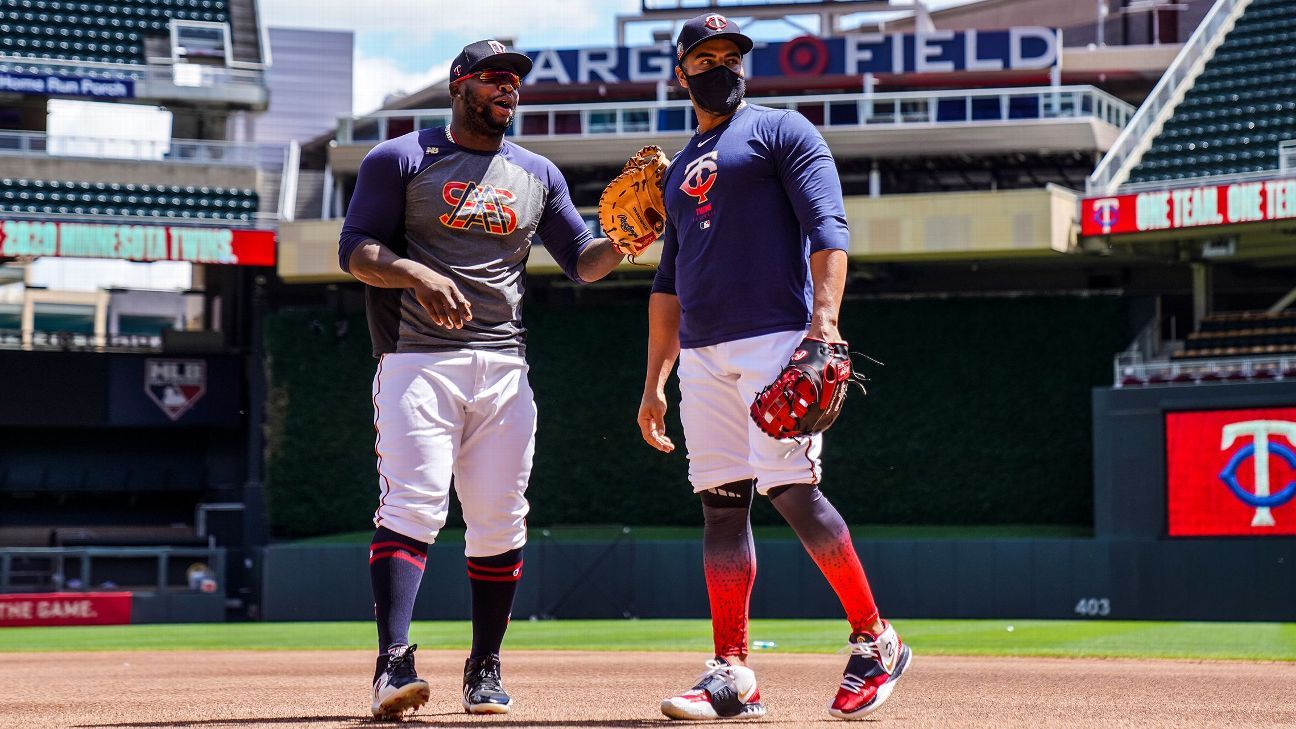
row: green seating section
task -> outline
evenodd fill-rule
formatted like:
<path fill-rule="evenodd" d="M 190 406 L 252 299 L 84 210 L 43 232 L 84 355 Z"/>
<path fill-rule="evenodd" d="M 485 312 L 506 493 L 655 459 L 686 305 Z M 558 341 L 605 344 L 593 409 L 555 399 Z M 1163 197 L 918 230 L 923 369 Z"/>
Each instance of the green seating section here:
<path fill-rule="evenodd" d="M 238 222 L 252 222 L 258 209 L 258 194 L 251 189 L 143 184 L 37 180 L 0 178 L 0 214 L 51 214 L 125 216 L 147 218 L 224 220 Z"/>
<path fill-rule="evenodd" d="M 0 55 L 45 60 L 138 64 L 144 61 L 144 37 L 166 34 L 170 19 L 216 22 L 229 22 L 228 0 L 113 0 L 109 2 L 75 2 L 67 0 L 0 0 Z"/>
<path fill-rule="evenodd" d="M 1254 0 L 1242 15 L 1128 179 L 1130 183 L 1166 181 L 1278 169 L 1278 142 L 1296 138 L 1296 55 L 1290 51 L 1296 42 L 1296 0 Z"/>

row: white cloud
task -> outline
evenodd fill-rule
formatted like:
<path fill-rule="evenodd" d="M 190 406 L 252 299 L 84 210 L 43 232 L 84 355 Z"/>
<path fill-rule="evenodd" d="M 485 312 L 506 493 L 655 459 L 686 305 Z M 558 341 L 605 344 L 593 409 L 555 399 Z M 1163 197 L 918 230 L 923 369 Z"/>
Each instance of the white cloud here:
<path fill-rule="evenodd" d="M 364 32 L 403 32 L 426 36 L 441 34 L 476 34 L 481 36 L 512 37 L 521 43 L 536 35 L 558 31 L 575 39 L 594 30 L 604 30 L 610 36 L 615 29 L 612 18 L 615 13 L 631 12 L 639 8 L 638 0 L 563 0 L 562 4 L 532 0 L 472 0 L 466 4 L 434 0 L 265 0 L 261 4 L 262 20 L 269 26 L 324 28 Z"/>
<path fill-rule="evenodd" d="M 449 60 L 421 72 L 403 72 L 393 59 L 384 57 L 370 57 L 358 53 L 355 59 L 353 79 L 353 111 L 358 114 L 370 112 L 379 108 L 387 95 L 397 92 L 412 93 L 422 89 L 434 82 L 445 78 L 449 67 Z"/>

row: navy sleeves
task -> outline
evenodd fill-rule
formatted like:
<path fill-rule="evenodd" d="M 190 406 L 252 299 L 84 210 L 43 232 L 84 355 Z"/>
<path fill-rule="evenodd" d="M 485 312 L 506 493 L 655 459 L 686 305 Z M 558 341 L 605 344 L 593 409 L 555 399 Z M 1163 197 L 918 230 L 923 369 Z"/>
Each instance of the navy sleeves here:
<path fill-rule="evenodd" d="M 585 283 L 579 276 L 577 264 L 580 254 L 594 237 L 572 202 L 567 184 L 558 169 L 550 165 L 548 172 L 548 193 L 537 231 L 538 237 L 570 280 L 580 283 Z"/>
<path fill-rule="evenodd" d="M 349 273 L 349 259 L 353 252 L 369 238 L 387 245 L 401 225 L 404 218 L 406 173 L 406 152 L 396 143 L 402 140 L 392 140 L 377 146 L 366 155 L 360 166 L 355 188 L 340 236 L 339 245 L 339 264 L 342 270 Z"/>
<path fill-rule="evenodd" d="M 668 215 L 662 239 L 662 250 L 659 262 L 651 289 L 652 293 L 664 293 L 676 295 L 675 278 L 675 269 L 679 248 L 675 225 Z"/>
<path fill-rule="evenodd" d="M 771 136 L 775 160 L 782 185 L 792 205 L 804 235 L 809 239 L 811 253 L 830 248 L 849 250 L 850 236 L 847 225 L 839 176 L 829 149 L 817 129 L 800 113 L 789 112 L 772 116 L 778 125 Z"/>

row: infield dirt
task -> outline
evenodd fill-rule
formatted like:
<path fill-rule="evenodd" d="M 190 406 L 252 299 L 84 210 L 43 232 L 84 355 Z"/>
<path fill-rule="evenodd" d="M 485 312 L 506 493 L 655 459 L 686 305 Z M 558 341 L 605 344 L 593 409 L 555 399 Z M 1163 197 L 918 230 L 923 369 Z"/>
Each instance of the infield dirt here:
<path fill-rule="evenodd" d="M 316 727 L 395 726 L 368 719 L 368 692 L 374 656 L 357 651 L 251 652 L 0 653 L 0 727 Z M 1296 663 L 1263 663 L 943 657 L 918 654 L 888 704 L 868 718 L 879 727 L 1296 727 Z M 690 686 L 707 656 L 672 653 L 521 651 L 504 653 L 504 680 L 517 705 L 507 717 L 467 717 L 458 700 L 464 654 L 457 651 L 419 651 L 418 672 L 432 684 L 432 701 L 403 724 L 460 727 L 505 724 L 516 727 L 645 727 L 672 724 L 658 713 L 659 699 Z M 845 660 L 841 655 L 757 654 L 752 660 L 769 713 L 763 720 L 722 723 L 780 727 L 827 726 L 840 723 L 825 714 Z"/>

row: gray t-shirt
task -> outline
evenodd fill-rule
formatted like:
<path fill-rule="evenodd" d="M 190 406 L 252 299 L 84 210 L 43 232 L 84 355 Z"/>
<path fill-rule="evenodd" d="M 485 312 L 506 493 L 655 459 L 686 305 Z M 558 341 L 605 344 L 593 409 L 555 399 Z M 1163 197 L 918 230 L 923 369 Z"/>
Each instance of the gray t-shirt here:
<path fill-rule="evenodd" d="M 580 283 L 576 266 L 579 254 L 593 237 L 575 209 L 563 176 L 549 160 L 506 141 L 498 152 L 485 153 L 462 148 L 449 141 L 443 127 L 421 130 L 378 144 L 363 160 L 340 238 L 339 255 L 341 268 L 347 272 L 351 253 L 367 240 L 373 239 L 451 279 L 471 304 L 473 317 L 460 331 L 437 326 L 409 290 L 367 288 L 367 309 L 375 356 L 388 352 L 430 352 L 474 348 L 525 353 L 525 331 L 521 323 L 521 303 L 525 288 L 525 265 L 534 239 L 537 235 L 569 278 Z"/>

